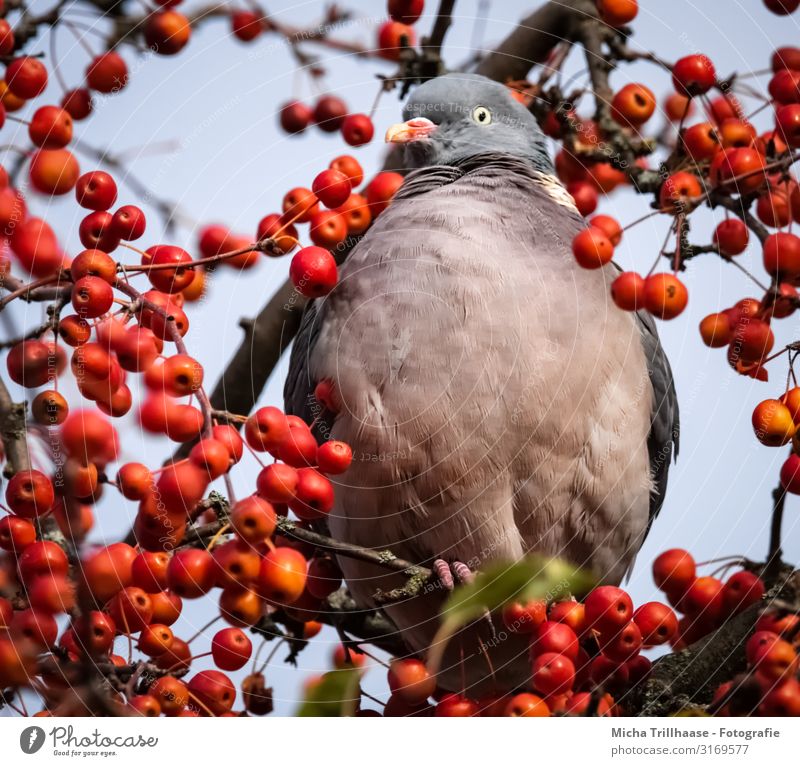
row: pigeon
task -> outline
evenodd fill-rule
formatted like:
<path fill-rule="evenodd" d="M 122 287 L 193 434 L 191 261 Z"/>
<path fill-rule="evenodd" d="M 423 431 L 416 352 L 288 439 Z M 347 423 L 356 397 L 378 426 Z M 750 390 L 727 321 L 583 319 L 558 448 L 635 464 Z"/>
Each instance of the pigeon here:
<path fill-rule="evenodd" d="M 327 521 L 333 537 L 431 567 L 437 576 L 416 595 L 384 606 L 410 653 L 425 656 L 434 637 L 449 590 L 495 563 L 517 561 L 529 553 L 562 558 L 593 573 L 599 582 L 618 584 L 628 573 L 664 498 L 671 458 L 678 445 L 678 407 L 671 370 L 650 315 L 620 311 L 610 299 L 609 288 L 619 269 L 612 264 L 593 271 L 579 267 L 571 254 L 572 237 L 586 225 L 554 171 L 545 139 L 533 115 L 500 84 L 475 74 L 446 74 L 417 86 L 404 109 L 404 122 L 388 129 L 387 141 L 404 146 L 408 176 L 392 201 L 346 258 L 335 290 L 308 305 L 292 351 L 285 389 L 286 412 L 314 422 L 317 438 L 342 440 L 353 446 L 353 464 L 336 480 L 335 505 Z M 527 639 L 479 619 L 449 641 L 438 680 L 440 688 L 472 695 L 498 694 L 525 687 L 530 678 Z M 404 585 L 404 576 L 358 560 L 338 558 L 351 596 L 365 609 L 376 606 L 375 594 Z M 319 381 L 332 383 L 337 412 L 321 411 L 313 393 Z"/>

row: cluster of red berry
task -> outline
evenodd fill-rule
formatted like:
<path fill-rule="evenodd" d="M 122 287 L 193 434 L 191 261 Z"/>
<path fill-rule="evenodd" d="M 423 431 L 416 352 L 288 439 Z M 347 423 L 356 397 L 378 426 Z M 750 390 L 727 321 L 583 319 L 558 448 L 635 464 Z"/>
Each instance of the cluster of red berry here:
<path fill-rule="evenodd" d="M 65 535 L 78 543 L 92 526 L 91 504 L 99 497 L 98 470 L 115 457 L 116 434 L 108 422 L 92 411 L 70 413 L 59 431 L 68 457 L 56 482 L 38 470 L 20 471 L 9 481 L 5 495 L 11 513 L 0 520 L 0 547 L 12 556 L 3 562 L 1 588 L 8 591 L 15 579 L 16 600 L 0 599 L 0 687 L 23 685 L 36 673 L 39 654 L 59 647 L 73 663 L 88 659 L 126 665 L 126 661 L 112 653 L 116 636 L 138 637 L 138 649 L 164 674 L 146 695 L 135 696 L 127 703 L 142 714 L 223 714 L 231 709 L 236 689 L 222 671 L 240 670 L 250 657 L 252 645 L 240 628 L 256 625 L 267 609 L 283 608 L 304 626 L 303 637 L 310 638 L 321 629 L 313 620 L 326 596 L 341 586 L 341 575 L 331 559 L 276 533 L 277 516 L 292 512 L 305 523 L 325 516 L 333 505 L 333 487 L 326 476 L 346 471 L 353 457 L 348 445 L 331 440 L 318 447 L 306 423 L 269 406 L 256 411 L 244 424 L 244 441 L 230 425 L 217 425 L 193 447 L 187 459 L 154 471 L 137 462 L 121 465 L 114 484 L 124 497 L 140 502 L 136 523 L 138 549 L 119 542 L 90 551 L 72 568 L 63 548 L 53 541 L 37 539 L 35 523 L 52 512 Z M 243 455 L 245 443 L 255 452 L 268 452 L 277 460 L 260 471 L 256 493 L 235 503 L 218 533 L 206 547 L 181 546 L 189 519 L 206 520 L 198 505 L 210 481 L 227 472 Z M 199 672 L 185 685 L 176 677 L 186 674 L 194 657 L 188 643 L 170 630 L 182 612 L 182 600 L 202 597 L 219 587 L 219 614 L 233 626 L 214 635 L 210 652 L 218 669 Z M 195 362 L 171 356 L 173 367 L 164 374 L 168 389 L 185 394 L 197 381 Z M 60 637 L 56 617 L 71 613 L 79 604 L 81 608 Z M 233 537 L 215 545 L 223 532 L 231 532 Z"/>
<path fill-rule="evenodd" d="M 678 633 L 678 619 L 670 606 L 657 602 L 649 602 L 635 609 L 629 595 L 622 589 L 611 586 L 600 586 L 591 591 L 584 601 L 566 600 L 550 604 L 541 600 L 509 604 L 502 612 L 503 626 L 510 632 L 530 638 L 531 691 L 472 699 L 462 694 L 446 693 L 436 689 L 436 680 L 421 661 L 411 658 L 393 661 L 389 668 L 388 680 L 391 696 L 383 712 L 387 716 L 425 716 L 456 717 L 477 716 L 542 717 L 553 715 L 624 715 L 624 694 L 648 677 L 652 664 L 640 651 L 673 641 Z"/>
<path fill-rule="evenodd" d="M 344 100 L 335 95 L 324 95 L 318 99 L 313 108 L 297 100 L 289 101 L 281 107 L 279 115 L 280 126 L 286 132 L 293 135 L 303 133 L 312 123 L 325 133 L 340 132 L 345 142 L 352 146 L 360 146 L 371 141 L 374 134 L 374 126 L 369 116 L 364 114 L 350 114 Z"/>

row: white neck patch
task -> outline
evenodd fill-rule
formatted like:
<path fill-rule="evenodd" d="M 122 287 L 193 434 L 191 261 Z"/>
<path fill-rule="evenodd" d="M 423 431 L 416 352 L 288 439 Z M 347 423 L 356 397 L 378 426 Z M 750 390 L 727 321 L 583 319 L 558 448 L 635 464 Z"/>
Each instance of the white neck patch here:
<path fill-rule="evenodd" d="M 539 171 L 534 171 L 535 182 L 539 184 L 550 197 L 559 204 L 577 213 L 578 211 L 573 198 L 566 189 L 557 176 Z"/>

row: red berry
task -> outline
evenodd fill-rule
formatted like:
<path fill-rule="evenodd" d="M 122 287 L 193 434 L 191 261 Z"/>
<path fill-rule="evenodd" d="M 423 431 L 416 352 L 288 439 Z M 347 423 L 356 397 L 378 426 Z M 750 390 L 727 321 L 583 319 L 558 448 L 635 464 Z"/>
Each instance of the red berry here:
<path fill-rule="evenodd" d="M 639 274 L 635 272 L 623 272 L 612 282 L 611 289 L 611 295 L 614 302 L 619 308 L 628 311 L 637 311 L 644 307 L 644 301 L 645 279 Z"/>
<path fill-rule="evenodd" d="M 716 73 L 712 62 L 703 54 L 693 54 L 680 59 L 675 64 L 672 71 L 673 85 L 678 92 L 689 96 L 697 96 L 705 93 L 713 87 L 716 81 Z"/>
<path fill-rule="evenodd" d="M 229 712 L 233 706 L 236 695 L 235 687 L 229 678 L 224 674 L 215 670 L 204 670 L 197 673 L 188 683 L 188 691 L 195 697 L 199 704 L 213 715 L 218 716 Z"/>
<path fill-rule="evenodd" d="M 91 210 L 102 211 L 108 210 L 114 203 L 117 197 L 117 187 L 115 181 L 108 173 L 101 171 L 93 171 L 84 174 L 78 179 L 75 190 L 78 203 L 83 207 Z"/>
<path fill-rule="evenodd" d="M 298 134 L 303 132 L 314 119 L 314 113 L 310 107 L 298 101 L 290 101 L 282 106 L 279 115 L 280 126 L 286 132 L 292 134 Z"/>
<path fill-rule="evenodd" d="M 0 548 L 7 551 L 13 552 L 17 557 L 21 554 L 23 550 L 36 541 L 36 529 L 32 523 L 27 520 L 14 515 L 7 515 L 0 519 Z"/>
<path fill-rule="evenodd" d="M 391 662 L 388 674 L 388 682 L 391 692 L 409 705 L 421 705 L 436 691 L 435 677 L 431 676 L 423 662 L 415 659 L 396 659 Z"/>
<path fill-rule="evenodd" d="M 233 507 L 230 516 L 232 526 L 240 538 L 252 544 L 259 543 L 271 537 L 275 529 L 276 523 L 276 515 L 273 507 L 269 502 L 255 495 L 253 495 L 237 502 Z"/>
<path fill-rule="evenodd" d="M 403 46 L 413 47 L 416 42 L 416 37 L 413 28 L 405 24 L 390 20 L 381 25 L 378 31 L 378 51 L 380 56 L 389 60 L 395 61 L 399 60 L 401 51 Z"/>
<path fill-rule="evenodd" d="M 338 131 L 347 113 L 347 106 L 343 100 L 333 95 L 324 95 L 318 100 L 313 110 L 312 116 L 314 121 L 320 129 L 326 132 L 333 132 Z"/>
<path fill-rule="evenodd" d="M 22 99 L 32 99 L 44 92 L 48 81 L 48 75 L 46 67 L 39 59 L 24 56 L 13 60 L 7 65 L 4 78 L 10 92 Z"/>
<path fill-rule="evenodd" d="M 59 149 L 66 146 L 72 140 L 73 128 L 72 118 L 66 110 L 55 106 L 42 106 L 34 114 L 29 125 L 29 135 L 32 141 L 36 146 L 47 149 Z"/>
<path fill-rule="evenodd" d="M 34 153 L 30 161 L 29 176 L 31 183 L 35 189 L 43 194 L 56 196 L 66 194 L 74 188 L 80 174 L 80 168 L 77 160 L 72 153 L 65 149 L 58 149 L 50 150 L 40 149 Z"/>
<path fill-rule="evenodd" d="M 545 696 L 562 694 L 570 691 L 573 685 L 575 676 L 575 669 L 571 660 L 562 654 L 550 652 L 537 655 L 533 663 L 532 677 L 534 689 Z"/>
<path fill-rule="evenodd" d="M 448 694 L 437 704 L 434 715 L 437 717 L 472 717 L 477 716 L 479 712 L 477 704 L 471 700 L 456 694 Z"/>
<path fill-rule="evenodd" d="M 406 24 L 414 24 L 421 16 L 424 9 L 424 0 L 389 0 L 388 5 L 388 14 L 392 20 Z"/>
<path fill-rule="evenodd" d="M 13 52 L 15 45 L 14 33 L 9 23 L 4 19 L 0 19 L 0 56 L 8 56 Z"/>
<path fill-rule="evenodd" d="M 167 581 L 170 589 L 183 598 L 199 598 L 210 590 L 216 582 L 216 565 L 212 556 L 204 549 L 183 549 L 175 552 L 168 566 L 167 573 Z"/>
<path fill-rule="evenodd" d="M 637 0 L 597 0 L 597 8 L 601 19 L 607 24 L 611 26 L 618 27 L 628 24 L 635 18 L 638 13 L 638 4 Z"/>
<path fill-rule="evenodd" d="M 633 616 L 634 621 L 640 629 L 644 646 L 655 646 L 669 642 L 677 634 L 678 626 L 678 620 L 673 610 L 665 604 L 658 602 L 647 602 L 636 609 Z"/>
<path fill-rule="evenodd" d="M 252 643 L 245 633 L 240 629 L 231 627 L 220 630 L 215 635 L 212 641 L 211 649 L 214 662 L 221 670 L 234 671 L 241 669 L 248 661 L 252 654 Z"/>
<path fill-rule="evenodd" d="M 257 38 L 262 33 L 262 23 L 260 15 L 254 11 L 246 10 L 236 10 L 231 13 L 231 25 L 233 34 L 239 39 L 245 42 L 249 42 Z"/>
<path fill-rule="evenodd" d="M 578 233 L 574 238 L 572 244 L 573 255 L 581 266 L 588 269 L 596 269 L 608 263 L 613 258 L 614 249 L 609 239 L 602 230 L 590 227 Z"/>
<path fill-rule="evenodd" d="M 547 607 L 546 602 L 539 600 L 534 600 L 525 604 L 518 602 L 513 602 L 504 607 L 502 614 L 503 625 L 511 632 L 529 634 L 534 633 L 540 625 L 547 620 Z"/>
<path fill-rule="evenodd" d="M 153 52 L 162 55 L 174 55 L 184 48 L 188 42 L 191 34 L 190 21 L 184 15 L 173 10 L 166 10 L 150 14 L 146 19 L 143 30 L 146 44 Z"/>
<path fill-rule="evenodd" d="M 672 319 L 682 313 L 688 302 L 688 291 L 681 281 L 673 274 L 659 273 L 650 275 L 645 281 L 644 290 L 644 304 L 647 310 L 654 315 L 664 320 Z"/>
<path fill-rule="evenodd" d="M 615 633 L 601 636 L 599 644 L 602 653 L 611 660 L 621 663 L 626 662 L 638 653 L 642 646 L 643 640 L 641 630 L 636 622 L 630 621 Z"/>
<path fill-rule="evenodd" d="M 299 599 L 305 589 L 307 574 L 307 563 L 305 557 L 297 551 L 290 548 L 282 547 L 268 552 L 261 561 L 261 566 L 256 585 L 259 593 L 267 600 L 285 605 L 290 604 Z"/>
<path fill-rule="evenodd" d="M 766 590 L 765 585 L 761 578 L 749 571 L 740 571 L 728 578 L 723 588 L 723 599 L 726 609 L 730 613 L 737 613 L 760 601 Z"/>
<path fill-rule="evenodd" d="M 629 83 L 614 95 L 611 106 L 612 117 L 622 125 L 629 126 L 636 128 L 648 121 L 655 111 L 656 101 L 654 94 L 648 87 L 640 83 Z"/>
<path fill-rule="evenodd" d="M 332 209 L 340 206 L 347 200 L 351 192 L 351 186 L 349 178 L 340 171 L 332 169 L 327 169 L 317 175 L 312 184 L 312 191 L 325 206 Z"/>
<path fill-rule="evenodd" d="M 300 468 L 297 472 L 298 479 L 294 497 L 289 503 L 289 507 L 301 520 L 312 520 L 321 518 L 327 515 L 333 508 L 334 496 L 333 488 L 329 480 L 312 468 Z"/>
<path fill-rule="evenodd" d="M 271 503 L 287 504 L 294 498 L 298 481 L 298 473 L 296 469 L 283 463 L 274 463 L 263 468 L 257 478 L 257 490 L 260 496 Z"/>
<path fill-rule="evenodd" d="M 61 105 L 70 115 L 75 120 L 82 120 L 89 116 L 93 109 L 93 103 L 91 94 L 88 89 L 83 88 L 79 88 L 66 92 L 62 100 Z"/>
<path fill-rule="evenodd" d="M 96 318 L 108 312 L 113 304 L 113 290 L 109 283 L 98 277 L 88 276 L 77 280 L 73 286 L 71 294 L 72 304 L 78 314 L 86 318 Z"/>
<path fill-rule="evenodd" d="M 346 443 L 334 440 L 326 442 L 319 447 L 316 454 L 317 460 L 317 467 L 322 473 L 335 475 L 340 474 L 348 469 L 352 461 L 352 450 Z"/>
<path fill-rule="evenodd" d="M 5 496 L 7 505 L 14 513 L 25 518 L 34 518 L 45 514 L 50 511 L 55 500 L 55 495 L 52 482 L 46 475 L 36 469 L 31 469 L 17 472 L 7 483 Z"/>
<path fill-rule="evenodd" d="M 764 267 L 770 275 L 791 280 L 800 275 L 800 237 L 788 232 L 778 232 L 768 236 L 763 244 L 763 257 Z"/>
<path fill-rule="evenodd" d="M 280 409 L 271 406 L 260 408 L 247 419 L 244 430 L 246 442 L 256 451 L 277 451 L 289 436 L 289 427 L 286 416 Z"/>
<path fill-rule="evenodd" d="M 594 589 L 587 597 L 585 601 L 585 617 L 587 626 L 598 631 L 602 634 L 613 634 L 630 621 L 633 615 L 633 604 L 629 595 L 620 588 L 613 586 L 601 586 Z"/>
<path fill-rule="evenodd" d="M 579 647 L 578 638 L 574 631 L 567 624 L 551 621 L 545 621 L 536 628 L 531 641 L 531 654 L 534 659 L 541 654 L 552 653 L 563 654 L 574 662 L 578 659 Z"/>
<path fill-rule="evenodd" d="M 128 70 L 124 59 L 117 53 L 113 51 L 108 51 L 94 58 L 87 68 L 86 73 L 86 81 L 90 88 L 101 93 L 108 94 L 117 92 L 126 86 L 128 79 Z"/>
<path fill-rule="evenodd" d="M 372 139 L 374 135 L 374 126 L 372 121 L 369 116 L 365 114 L 358 113 L 347 115 L 342 122 L 341 127 L 342 136 L 347 144 L 354 146 L 360 146 L 369 143 Z"/>
<path fill-rule="evenodd" d="M 740 254 L 746 249 L 749 238 L 749 234 L 747 226 L 738 218 L 730 218 L 721 222 L 714 231 L 713 240 L 723 255 L 734 256 Z"/>
<path fill-rule="evenodd" d="M 330 252 L 322 248 L 314 246 L 310 246 L 302 249 L 293 257 L 290 268 L 290 277 L 295 287 L 302 295 L 312 298 L 318 298 L 328 294 L 336 285 L 338 278 L 336 262 Z"/>
<path fill-rule="evenodd" d="M 657 587 L 663 591 L 684 594 L 696 578 L 696 567 L 693 557 L 686 551 L 682 549 L 670 549 L 659 555 L 653 563 L 653 578 Z"/>
<path fill-rule="evenodd" d="M 143 211 L 138 207 L 131 205 L 127 205 L 118 209 L 113 215 L 111 227 L 114 233 L 121 239 L 128 241 L 133 241 L 139 238 L 144 234 L 146 226 L 146 220 Z"/>
<path fill-rule="evenodd" d="M 777 15 L 789 15 L 800 7 L 800 0 L 764 0 L 765 7 Z"/>
<path fill-rule="evenodd" d="M 800 104 L 795 103 L 782 106 L 776 110 L 776 132 L 785 142 L 789 146 L 793 148 L 800 147 Z"/>
<path fill-rule="evenodd" d="M 114 251 L 119 244 L 119 239 L 112 226 L 112 215 L 106 211 L 96 211 L 87 215 L 81 222 L 79 226 L 79 235 L 82 245 L 89 249 L 96 249 L 108 252 Z"/>
<path fill-rule="evenodd" d="M 506 704 L 503 710 L 503 716 L 508 717 L 550 717 L 550 710 L 546 702 L 537 695 L 528 693 L 520 693 L 511 698 Z"/>

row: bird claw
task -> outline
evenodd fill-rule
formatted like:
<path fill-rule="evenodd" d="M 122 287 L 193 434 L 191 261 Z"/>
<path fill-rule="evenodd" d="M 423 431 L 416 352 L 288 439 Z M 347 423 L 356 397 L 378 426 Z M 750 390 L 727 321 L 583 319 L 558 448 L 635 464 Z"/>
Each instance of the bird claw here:
<path fill-rule="evenodd" d="M 436 577 L 441 584 L 447 591 L 453 591 L 457 582 L 461 584 L 468 584 L 474 581 L 475 575 L 469 567 L 461 561 L 455 561 L 449 563 L 442 559 L 437 559 L 433 561 L 432 569 Z M 497 634 L 490 612 L 486 610 L 482 618 L 487 622 L 490 638 L 494 640 Z"/>
<path fill-rule="evenodd" d="M 460 561 L 456 561 L 449 563 L 440 558 L 433 561 L 432 569 L 437 579 L 446 590 L 453 591 L 456 583 L 465 584 L 471 583 L 474 579 L 474 574 L 467 565 Z"/>

